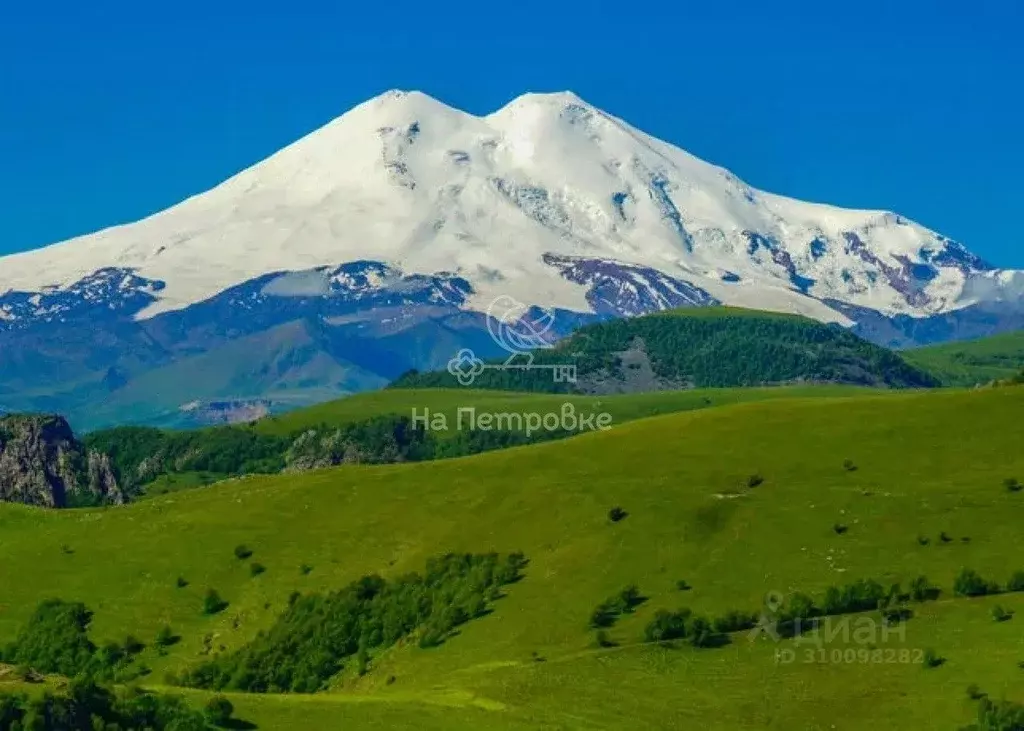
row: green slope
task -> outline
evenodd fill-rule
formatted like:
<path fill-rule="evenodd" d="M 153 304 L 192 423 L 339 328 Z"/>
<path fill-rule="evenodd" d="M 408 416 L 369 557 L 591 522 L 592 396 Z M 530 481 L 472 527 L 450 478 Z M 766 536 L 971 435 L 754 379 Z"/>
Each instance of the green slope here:
<path fill-rule="evenodd" d="M 1024 660 L 1024 642 L 1017 621 L 992 622 L 993 599 L 954 599 L 949 591 L 955 574 L 966 565 L 999 582 L 1024 564 L 1018 550 L 1024 495 L 1004 488 L 1005 478 L 1024 475 L 1024 455 L 1018 445 L 1024 388 L 765 401 L 643 419 L 575 439 L 432 463 L 332 469 L 309 474 L 255 477 L 116 509 L 54 512 L 0 505 L 0 568 L 4 590 L 0 643 L 11 638 L 39 600 L 52 596 L 85 601 L 94 610 L 96 639 L 121 638 L 127 630 L 149 639 L 167 622 L 184 638 L 166 657 L 145 654 L 154 678 L 197 662 L 202 636 L 212 632 L 230 650 L 270 625 L 292 591 L 328 590 L 372 571 L 390 576 L 421 568 L 426 557 L 445 551 L 524 551 L 532 562 L 490 615 L 471 622 L 438 649 L 397 646 L 372 659 L 370 674 L 323 697 L 238 699 L 239 714 L 269 728 L 343 728 L 778 729 L 957 728 L 971 719 L 963 688 L 976 682 L 991 694 L 1024 700 L 1017 663 Z M 740 637 L 724 649 L 704 650 L 638 645 L 644 626 L 658 609 L 685 606 L 714 616 L 731 609 L 757 609 L 766 591 L 822 593 L 829 585 L 865 578 L 906 582 L 921 573 L 946 590 L 940 601 L 916 606 L 899 649 L 935 648 L 948 662 L 932 671 L 910 663 L 774 662 L 780 645 Z M 596 650 L 586 622 L 597 603 L 634 581 L 650 600 L 609 631 L 619 648 Z M 205 588 L 217 588 L 231 605 L 213 619 L 199 613 Z M 243 542 L 269 570 L 255 579 L 231 552 Z M 1008 608 L 1024 611 L 1021 594 L 997 597 Z M 613 525 L 606 516 L 612 506 L 623 506 L 629 517 Z M 756 489 L 745 487 L 753 472 L 765 479 Z M 678 592 L 677 580 L 686 578 L 693 590 Z M 852 649 L 839 638 L 829 649 Z"/>
<path fill-rule="evenodd" d="M 970 341 L 951 343 L 902 351 L 901 355 L 908 362 L 933 374 L 947 386 L 972 386 L 1015 376 L 1024 370 L 1024 330 Z"/>
<path fill-rule="evenodd" d="M 252 428 L 259 433 L 284 436 L 325 424 L 338 426 L 386 415 L 407 416 L 442 413 L 451 425 L 457 424 L 458 410 L 471 408 L 479 412 L 502 412 L 509 411 L 546 413 L 559 410 L 563 404 L 570 403 L 580 412 L 604 411 L 612 415 L 614 423 L 619 424 L 643 417 L 746 402 L 784 398 L 849 396 L 870 392 L 861 387 L 836 385 L 832 386 L 798 386 L 751 388 L 715 388 L 665 392 L 592 396 L 498 391 L 456 387 L 452 388 L 394 389 L 364 393 L 264 418 L 254 423 Z"/>
<path fill-rule="evenodd" d="M 121 487 L 130 496 L 158 494 L 208 484 L 227 477 L 256 473 L 273 473 L 297 466 L 300 460 L 315 454 L 321 466 L 340 462 L 347 453 L 346 461 L 379 462 L 414 461 L 471 454 L 512 445 L 564 437 L 585 430 L 566 427 L 569 431 L 534 430 L 524 422 L 528 415 L 560 416 L 564 412 L 592 419 L 589 429 L 594 429 L 596 416 L 602 414 L 616 424 L 651 415 L 718 406 L 747 401 L 806 396 L 825 397 L 851 395 L 865 391 L 854 386 L 753 388 L 749 389 L 709 389 L 678 392 L 596 397 L 526 394 L 463 389 L 412 390 L 373 392 L 309 407 L 247 425 L 215 427 L 192 431 L 161 430 L 150 427 L 122 427 L 95 431 L 85 437 L 86 448 L 109 456 Z M 521 420 L 502 425 L 501 430 L 473 430 L 476 414 L 519 414 Z M 336 445 L 353 445 L 360 455 L 356 461 L 351 448 Z"/>
<path fill-rule="evenodd" d="M 683 309 L 634 318 L 613 320 L 584 327 L 552 348 L 533 352 L 536 365 L 570 364 L 576 365 L 578 383 L 555 383 L 550 371 L 503 369 L 489 369 L 477 375 L 474 385 L 490 389 L 599 393 L 669 390 L 690 387 L 723 387 L 756 386 L 790 383 L 841 383 L 880 387 L 931 387 L 939 384 L 931 375 L 906 363 L 898 354 L 868 342 L 839 326 L 829 326 L 803 317 L 724 307 Z M 400 388 L 456 386 L 457 382 L 448 371 L 405 374 L 392 385 Z"/>

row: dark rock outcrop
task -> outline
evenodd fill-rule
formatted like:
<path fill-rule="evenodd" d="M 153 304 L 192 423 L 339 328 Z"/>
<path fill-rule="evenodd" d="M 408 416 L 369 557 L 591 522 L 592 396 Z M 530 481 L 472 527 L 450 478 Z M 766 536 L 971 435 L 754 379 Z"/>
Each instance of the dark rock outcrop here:
<path fill-rule="evenodd" d="M 59 508 L 63 507 L 123 503 L 124 496 L 118 485 L 108 457 L 96 452 L 88 452 L 76 438 L 66 420 L 57 415 L 8 415 L 0 417 L 0 501 Z"/>

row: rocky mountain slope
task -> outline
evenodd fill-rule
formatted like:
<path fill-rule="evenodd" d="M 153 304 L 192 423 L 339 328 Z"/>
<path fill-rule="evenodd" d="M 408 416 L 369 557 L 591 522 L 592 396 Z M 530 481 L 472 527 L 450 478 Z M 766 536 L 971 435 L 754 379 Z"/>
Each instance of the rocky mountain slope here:
<path fill-rule="evenodd" d="M 441 367 L 457 348 L 470 347 L 487 357 L 501 351 L 486 335 L 483 312 L 502 295 L 556 315 L 555 337 L 586 322 L 685 306 L 728 304 L 795 313 L 851 327 L 879 343 L 902 345 L 940 341 L 1024 327 L 1024 273 L 996 268 L 953 240 L 891 212 L 847 210 L 759 191 L 725 170 L 645 134 L 569 93 L 525 95 L 484 118 L 466 114 L 418 92 L 387 92 L 212 189 L 149 218 L 28 253 L 0 258 L 0 407 L 70 411 L 83 426 L 127 420 L 158 422 L 181 420 L 184 403 L 269 398 L 284 407 L 378 386 L 407 369 Z"/>
<path fill-rule="evenodd" d="M 17 502 L 48 507 L 65 507 L 75 505 L 120 504 L 124 499 L 107 457 L 99 452 L 86 450 L 76 438 L 66 420 L 58 416 L 9 415 L 0 417 L 0 502 Z"/>

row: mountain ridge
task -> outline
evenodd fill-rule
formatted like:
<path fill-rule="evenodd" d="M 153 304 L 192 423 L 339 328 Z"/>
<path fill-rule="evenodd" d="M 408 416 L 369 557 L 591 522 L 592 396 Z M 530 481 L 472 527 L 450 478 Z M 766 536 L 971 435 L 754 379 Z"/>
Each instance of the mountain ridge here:
<path fill-rule="evenodd" d="M 997 269 L 962 245 L 892 212 L 847 210 L 758 191 L 725 169 L 652 137 L 568 93 L 522 95 L 489 116 L 471 116 L 418 92 L 390 92 L 368 101 L 211 189 L 147 218 L 37 250 L 0 258 L 0 353 L 0 409 L 59 412 L 87 421 L 98 403 L 123 403 L 119 396 L 144 374 L 159 370 L 169 378 L 188 371 L 197 388 L 169 410 L 204 399 L 265 398 L 274 379 L 233 380 L 211 393 L 223 373 L 246 373 L 247 362 L 226 344 L 299 321 L 309 323 L 323 347 L 322 367 L 274 396 L 286 407 L 351 392 L 344 364 L 358 365 L 360 389 L 391 380 L 406 369 L 440 369 L 457 350 L 470 348 L 484 359 L 502 354 L 486 329 L 488 304 L 505 296 L 554 318 L 553 338 L 564 337 L 583 324 L 684 306 L 728 305 L 794 313 L 843 325 L 881 345 L 904 347 L 1024 328 L 1024 272 Z M 176 365 L 204 354 L 232 360 L 204 373 Z M 150 418 L 127 407 L 110 417 L 116 422 Z"/>
<path fill-rule="evenodd" d="M 588 311 L 584 294 L 542 264 L 546 253 L 648 266 L 666 274 L 683 277 L 728 304 L 746 305 L 752 295 L 722 280 L 726 270 L 757 288 L 763 308 L 802 311 L 818 319 L 849 323 L 847 317 L 816 301 L 827 296 L 889 314 L 928 315 L 970 305 L 984 288 L 1017 295 L 1022 274 L 994 268 L 953 241 L 889 211 L 843 209 L 756 190 L 727 170 L 650 136 L 568 92 L 522 95 L 490 115 L 474 117 L 418 92 L 390 91 L 366 102 L 207 191 L 141 220 L 3 259 L 0 288 L 35 293 L 68 288 L 105 267 L 128 269 L 148 282 L 120 282 L 121 288 L 151 295 L 153 300 L 134 314 L 144 318 L 199 302 L 256 275 L 329 266 L 366 258 L 388 261 L 407 272 L 429 274 L 457 269 L 479 289 L 466 305 L 481 312 L 494 293 L 484 274 L 497 270 L 503 291 L 529 304 Z M 864 271 L 834 268 L 832 247 L 844 247 L 839 263 L 862 262 Z M 355 224 L 373 236 L 349 236 L 335 227 Z M 503 246 L 516 241 L 515 256 L 493 263 Z M 747 268 L 746 278 L 727 267 L 730 262 Z M 211 251 L 210 240 L 219 239 L 221 251 Z M 855 281 L 840 282 L 846 270 Z M 359 197 L 351 206 L 345 194 Z"/>

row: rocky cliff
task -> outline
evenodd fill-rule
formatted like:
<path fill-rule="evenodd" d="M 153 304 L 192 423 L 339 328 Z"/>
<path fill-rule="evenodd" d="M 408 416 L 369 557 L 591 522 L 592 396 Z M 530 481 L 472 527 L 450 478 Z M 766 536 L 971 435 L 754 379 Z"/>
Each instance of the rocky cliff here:
<path fill-rule="evenodd" d="M 124 503 L 124 496 L 118 485 L 107 456 L 87 450 L 75 437 L 70 426 L 63 417 L 48 415 L 0 415 L 0 501 L 21 503 L 56 508 L 76 506 Z"/>

